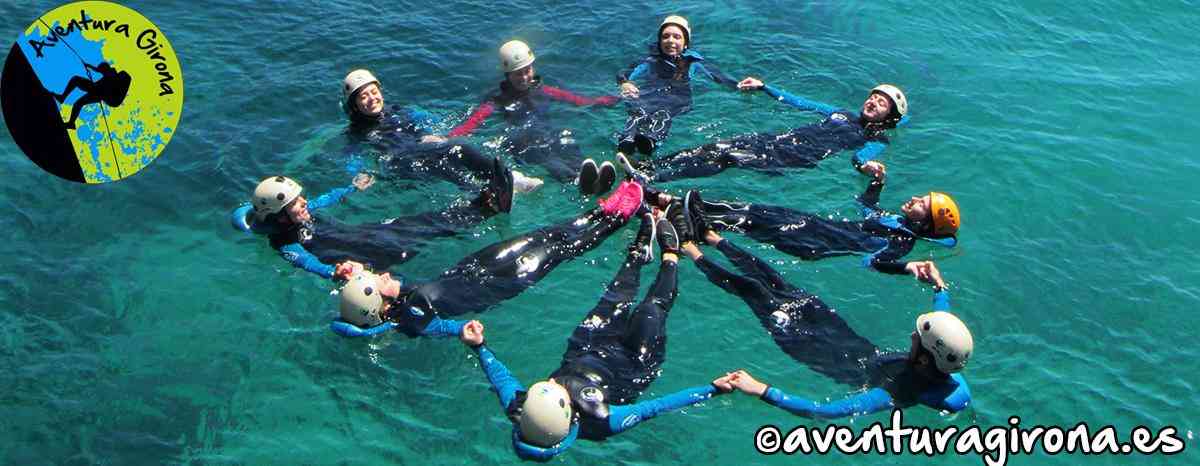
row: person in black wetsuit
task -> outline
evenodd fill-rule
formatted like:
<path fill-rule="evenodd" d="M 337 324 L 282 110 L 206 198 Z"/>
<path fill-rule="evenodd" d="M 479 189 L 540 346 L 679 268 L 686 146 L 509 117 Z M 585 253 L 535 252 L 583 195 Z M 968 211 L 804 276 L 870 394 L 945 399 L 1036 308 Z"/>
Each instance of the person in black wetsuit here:
<path fill-rule="evenodd" d="M 86 68 L 100 73 L 100 78 L 94 82 L 90 77 L 75 76 L 70 79 L 64 91 L 60 94 L 53 94 L 59 102 L 63 102 L 73 90 L 78 89 L 83 91 L 87 94 L 76 100 L 72 106 L 72 112 L 69 121 L 64 124 L 67 129 L 75 129 L 77 119 L 84 106 L 102 102 L 112 107 L 119 107 L 127 96 L 131 81 L 131 77 L 126 71 L 118 71 L 105 61 L 98 66 L 83 63 Z"/>
<path fill-rule="evenodd" d="M 615 96 L 585 97 L 564 89 L 545 84 L 534 68 L 535 55 L 526 43 L 514 40 L 503 44 L 499 52 L 504 79 L 494 91 L 461 123 L 448 133 L 451 138 L 470 135 L 498 110 L 508 123 L 507 136 L 503 142 L 505 150 L 521 163 L 541 165 L 553 178 L 563 183 L 570 183 L 580 179 L 579 189 L 585 194 L 603 194 L 609 190 L 616 178 L 615 167 L 597 166 L 593 160 L 585 157 L 569 131 L 551 123 L 547 115 L 549 108 L 556 103 L 564 103 L 576 106 L 613 106 L 619 101 Z M 602 180 L 598 178 L 597 172 L 606 173 Z"/>
<path fill-rule="evenodd" d="M 673 119 L 692 110 L 692 81 L 696 78 L 706 78 L 728 89 L 746 89 L 741 84 L 718 69 L 692 48 L 692 34 L 688 21 L 681 16 L 670 15 L 660 25 L 655 43 L 650 45 L 648 55 L 618 73 L 617 80 L 621 94 L 626 100 L 628 117 L 623 128 L 616 135 L 618 153 L 632 156 L 636 151 L 650 157 L 669 135 Z"/>
<path fill-rule="evenodd" d="M 432 280 L 420 283 L 403 284 L 384 273 L 373 289 L 381 290 L 384 302 L 410 312 L 396 314 L 405 320 L 388 324 L 411 336 L 420 336 L 435 318 L 482 312 L 503 301 L 516 296 L 542 279 L 559 265 L 590 251 L 625 224 L 627 219 L 641 204 L 641 190 L 636 188 L 636 198 L 616 199 L 630 193 L 620 190 L 608 200 L 628 200 L 620 210 L 603 206 L 595 208 L 576 218 L 495 243 L 468 256 Z M 360 311 L 342 315 L 347 325 L 334 329 L 351 336 L 378 334 L 382 320 L 379 306 L 367 307 L 365 312 Z M 347 270 L 352 276 L 358 270 Z"/>
<path fill-rule="evenodd" d="M 326 278 L 346 278 L 366 265 L 377 270 L 384 270 L 413 258 L 423 243 L 437 237 L 453 236 L 493 215 L 510 210 L 512 201 L 512 175 L 495 158 L 491 183 L 471 202 L 439 211 L 394 218 L 378 224 L 346 225 L 327 219 L 313 216 L 312 212 L 335 204 L 348 193 L 368 187 L 373 181 L 367 174 L 356 177 L 353 186 L 334 190 L 309 202 L 301 194 L 302 188 L 293 180 L 280 176 L 265 179 L 256 188 L 252 203 L 238 208 L 232 213 L 232 224 L 239 230 L 268 236 L 272 247 L 294 266 Z"/>
<path fill-rule="evenodd" d="M 885 132 L 907 121 L 908 101 L 901 90 L 891 84 L 881 84 L 871 90 L 859 113 L 804 99 L 784 92 L 753 78 L 747 78 L 738 85 L 744 89 L 761 89 L 769 95 L 783 102 L 801 109 L 818 113 L 825 117 L 821 122 L 803 126 L 781 134 L 750 134 L 681 151 L 633 167 L 626 161 L 618 159 L 630 174 L 646 182 L 654 181 L 663 182 L 680 179 L 712 176 L 730 168 L 754 169 L 773 173 L 782 168 L 813 168 L 822 160 L 846 150 L 857 150 L 851 162 L 857 168 L 881 155 L 889 142 Z"/>
<path fill-rule="evenodd" d="M 685 243 L 683 250 L 713 284 L 743 299 L 780 348 L 795 360 L 840 383 L 869 390 L 849 398 L 829 403 L 820 403 L 790 395 L 760 383 L 744 371 L 735 372 L 731 383 L 740 390 L 759 396 L 765 401 L 799 415 L 832 418 L 873 412 L 893 407 L 901 408 L 921 404 L 941 410 L 956 412 L 966 408 L 970 401 L 970 393 L 965 381 L 957 372 L 964 367 L 973 350 L 973 339 L 964 324 L 949 312 L 949 296 L 937 267 L 931 262 L 892 263 L 890 267 L 908 271 L 921 280 L 934 284 L 933 311 L 917 318 L 917 330 L 912 334 L 910 351 L 902 353 L 885 353 L 872 343 L 854 332 L 840 316 L 817 297 L 785 281 L 769 264 L 709 230 L 703 233 L 704 241 L 722 252 L 741 273 L 731 272 L 704 255 L 694 243 Z"/>
<path fill-rule="evenodd" d="M 430 130 L 439 120 L 433 114 L 415 107 L 386 106 L 381 84 L 375 76 L 367 70 L 359 69 L 349 73 L 343 80 L 344 108 L 350 120 L 347 132 L 353 143 L 348 149 L 354 151 L 366 145 L 380 152 L 380 164 L 390 176 L 405 179 L 425 179 L 431 176 L 451 182 L 463 187 L 471 187 L 480 179 L 487 179 L 491 174 L 493 160 L 480 152 L 476 147 L 461 141 L 453 141 L 435 134 Z M 543 184 L 540 179 L 528 177 L 517 171 L 513 171 L 515 191 L 528 193 Z"/>
<path fill-rule="evenodd" d="M 805 260 L 818 260 L 828 257 L 864 253 L 863 265 L 884 272 L 897 270 L 887 264 L 896 261 L 908 254 L 919 239 L 947 247 L 957 245 L 956 235 L 962 220 L 956 202 L 946 193 L 933 192 L 920 196 L 914 196 L 900 207 L 900 216 L 881 210 L 878 205 L 880 194 L 885 184 L 886 170 L 881 162 L 871 161 L 864 164 L 863 171 L 873 175 L 873 179 L 858 199 L 862 205 L 863 219 L 858 221 L 829 219 L 823 216 L 782 207 L 754 203 L 706 202 L 694 191 L 688 193 L 685 202 L 689 209 L 689 215 L 717 230 L 742 233 L 758 241 L 773 245 L 776 249 Z"/>
<path fill-rule="evenodd" d="M 545 381 L 536 383 L 527 390 L 484 343 L 483 326 L 471 328 L 460 338 L 480 356 L 481 366 L 513 425 L 512 443 L 515 453 L 524 460 L 547 461 L 571 446 L 577 438 L 600 440 L 619 434 L 659 414 L 695 404 L 732 389 L 728 375 L 703 386 L 695 387 L 649 401 L 637 401 L 639 397 L 658 376 L 666 354 L 666 324 L 677 293 L 676 279 L 679 242 L 673 226 L 664 218 L 645 213 L 641 228 L 625 260 L 599 302 L 587 315 L 571 335 L 559 368 Z M 656 235 L 663 252 L 658 274 L 642 302 L 635 306 L 642 266 L 650 261 L 650 245 Z"/>

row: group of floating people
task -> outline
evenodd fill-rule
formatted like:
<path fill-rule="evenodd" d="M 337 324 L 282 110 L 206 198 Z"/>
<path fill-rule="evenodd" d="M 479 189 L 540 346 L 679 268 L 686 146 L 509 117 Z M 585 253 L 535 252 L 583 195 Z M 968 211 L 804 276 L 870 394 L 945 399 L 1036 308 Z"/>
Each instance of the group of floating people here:
<path fill-rule="evenodd" d="M 921 405 L 950 413 L 969 405 L 970 391 L 960 373 L 973 352 L 973 337 L 964 323 L 951 312 L 945 281 L 933 261 L 902 261 L 918 241 L 954 248 L 961 219 L 955 200 L 941 191 L 914 195 L 894 213 L 878 206 L 887 177 L 885 165 L 877 160 L 888 144 L 887 132 L 908 121 L 908 102 L 899 87 L 883 83 L 869 90 L 859 112 L 807 100 L 748 77 L 737 82 L 695 51 L 687 19 L 672 15 L 663 21 L 648 54 L 617 74 L 618 95 L 587 97 L 544 83 L 535 70 L 533 50 L 521 41 L 506 42 L 499 51 L 504 80 L 468 117 L 444 135 L 434 133 L 439 118 L 414 108 L 385 105 L 383 84 L 368 70 L 353 70 L 342 81 L 351 138 L 379 152 L 379 170 L 391 177 L 453 182 L 469 193 L 469 202 L 371 224 L 349 226 L 317 213 L 374 184 L 374 176 L 359 173 L 349 185 L 308 200 L 300 183 L 283 175 L 269 176 L 256 186 L 250 202 L 232 212 L 235 228 L 265 237 L 286 261 L 310 273 L 341 282 L 340 315 L 330 327 L 341 336 L 362 337 L 397 331 L 411 337 L 457 338 L 478 355 L 483 370 L 513 426 L 512 446 L 519 457 L 543 462 L 566 450 L 578 439 L 598 440 L 619 434 L 662 413 L 699 403 L 713 396 L 740 391 L 800 416 L 827 419 Z M 708 383 L 652 400 L 638 398 L 659 375 L 665 359 L 667 322 L 677 293 L 678 261 L 687 256 L 713 285 L 741 298 L 784 352 L 810 369 L 861 392 L 827 403 L 785 392 L 787 384 L 771 386 L 743 370 L 727 372 Z M 625 259 L 597 302 L 569 337 L 560 367 L 546 378 L 526 388 L 488 347 L 482 322 L 457 317 L 481 313 L 535 285 L 560 265 L 593 249 L 636 217 L 639 225 Z M 932 310 L 917 317 L 906 352 L 888 352 L 860 335 L 817 296 L 788 281 L 767 262 L 721 235 L 736 232 L 807 261 L 852 254 L 862 255 L 864 266 L 886 274 L 910 275 L 933 286 Z M 407 282 L 389 273 L 440 238 L 467 232 L 487 218 L 511 212 L 514 195 L 538 189 L 545 182 L 485 155 L 466 138 L 495 114 L 502 115 L 508 128 L 501 147 L 522 171 L 542 170 L 555 182 L 576 185 L 583 196 L 600 195 L 598 206 L 572 218 L 492 244 L 467 256 L 429 282 Z M 704 199 L 699 191 L 672 194 L 656 186 L 662 182 L 717 175 L 728 169 L 771 171 L 815 167 L 821 160 L 852 150 L 852 166 L 870 180 L 860 197 L 862 219 L 836 220 L 785 206 Z M 669 135 L 672 121 L 690 112 L 694 84 L 707 80 L 734 91 L 757 92 L 823 118 L 780 134 L 750 134 L 661 156 L 654 155 Z M 613 106 L 624 103 L 629 117 L 616 136 L 614 162 L 588 159 L 567 130 L 550 121 L 545 110 L 552 105 Z M 637 299 L 642 269 L 659 258 L 658 272 L 646 295 Z M 732 265 L 731 269 L 712 256 L 714 249 Z"/>

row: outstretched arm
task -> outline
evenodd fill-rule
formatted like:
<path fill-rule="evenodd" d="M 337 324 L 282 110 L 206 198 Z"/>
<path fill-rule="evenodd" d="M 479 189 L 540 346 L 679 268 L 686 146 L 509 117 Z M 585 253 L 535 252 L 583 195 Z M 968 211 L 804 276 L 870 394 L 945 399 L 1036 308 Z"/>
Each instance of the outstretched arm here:
<path fill-rule="evenodd" d="M 857 199 L 863 205 L 863 215 L 868 216 L 877 213 L 881 210 L 878 205 L 881 193 L 886 183 L 886 166 L 879 162 L 871 162 L 860 168 L 860 171 L 873 174 L 872 179 L 864 191 Z"/>
<path fill-rule="evenodd" d="M 764 92 L 776 99 L 801 110 L 817 112 L 825 116 L 829 116 L 838 110 L 838 108 L 830 105 L 809 100 L 786 92 L 769 85 L 764 85 L 762 88 Z"/>
<path fill-rule="evenodd" d="M 476 130 L 494 111 L 496 106 L 489 100 L 482 103 L 465 121 L 454 128 L 448 134 L 449 137 L 456 137 L 467 136 Z"/>
<path fill-rule="evenodd" d="M 309 252 L 300 243 L 291 243 L 280 248 L 280 253 L 283 258 L 295 267 L 300 268 L 306 271 L 328 279 L 334 276 L 335 266 L 323 263 L 316 256 Z"/>
<path fill-rule="evenodd" d="M 505 410 L 515 400 L 517 392 L 525 389 L 522 385 L 485 345 L 481 344 L 473 347 L 480 359 L 481 366 L 493 388 L 497 393 L 501 405 Z"/>
<path fill-rule="evenodd" d="M 421 335 L 423 336 L 441 338 L 448 338 L 452 337 L 457 338 L 462 335 L 463 329 L 467 322 L 463 321 L 447 319 L 441 319 L 440 317 L 434 316 L 427 326 L 422 330 Z"/>
<path fill-rule="evenodd" d="M 655 399 L 640 402 L 630 405 L 610 406 L 609 427 L 613 434 L 619 433 L 629 429 L 642 422 L 665 412 L 679 409 L 705 401 L 719 392 L 714 385 L 707 385 L 688 389 Z"/>
<path fill-rule="evenodd" d="M 767 403 L 781 408 L 796 415 L 812 418 L 830 419 L 872 413 L 892 408 L 894 404 L 891 395 L 886 391 L 880 388 L 875 388 L 849 398 L 827 403 L 819 403 L 806 399 L 789 395 L 777 388 L 769 387 L 760 398 Z"/>
<path fill-rule="evenodd" d="M 348 187 L 337 188 L 319 196 L 308 203 L 308 210 L 313 211 L 327 207 L 338 203 L 348 194 L 353 192 L 357 189 L 353 186 L 346 186 Z"/>
<path fill-rule="evenodd" d="M 593 98 L 581 96 L 570 91 L 551 86 L 543 85 L 541 89 L 543 93 L 555 100 L 569 103 L 578 106 L 588 106 L 592 105 L 611 106 L 616 104 L 619 100 L 616 96 L 609 95 Z"/>
<path fill-rule="evenodd" d="M 738 90 L 738 81 L 722 71 L 710 62 L 698 63 L 693 64 L 702 75 L 706 76 L 714 82 L 731 90 Z"/>
<path fill-rule="evenodd" d="M 861 172 L 865 164 L 878 158 L 883 153 L 887 146 L 885 143 L 877 141 L 868 141 L 862 148 L 857 151 L 851 159 L 852 165 Z"/>

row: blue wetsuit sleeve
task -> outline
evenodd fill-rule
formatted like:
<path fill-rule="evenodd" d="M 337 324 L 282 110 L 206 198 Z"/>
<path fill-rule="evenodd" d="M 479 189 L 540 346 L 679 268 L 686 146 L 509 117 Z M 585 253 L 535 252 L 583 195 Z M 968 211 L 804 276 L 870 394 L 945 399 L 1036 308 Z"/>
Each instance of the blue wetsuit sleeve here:
<path fill-rule="evenodd" d="M 950 311 L 950 298 L 949 293 L 945 290 L 940 290 L 935 292 L 933 299 L 932 309 L 935 311 Z"/>
<path fill-rule="evenodd" d="M 480 360 L 481 366 L 493 388 L 497 393 L 502 407 L 506 410 L 516 397 L 518 391 L 525 390 L 522 385 L 485 345 L 475 348 Z"/>
<path fill-rule="evenodd" d="M 431 128 L 441 120 L 438 117 L 427 111 L 415 107 L 408 109 L 408 117 L 413 124 L 418 128 L 425 131 L 431 131 Z"/>
<path fill-rule="evenodd" d="M 308 202 L 308 209 L 312 211 L 324 208 L 337 203 L 348 194 L 355 191 L 357 189 L 352 186 L 347 186 L 349 187 L 337 188 Z"/>
<path fill-rule="evenodd" d="M 422 336 L 441 338 L 459 337 L 466 322 L 457 320 L 443 319 L 435 316 L 424 329 L 421 333 Z"/>
<path fill-rule="evenodd" d="M 280 253 L 283 258 L 296 267 L 318 275 L 324 278 L 332 278 L 335 268 L 333 265 L 324 264 L 314 255 L 309 252 L 299 243 L 291 243 L 280 248 Z"/>
<path fill-rule="evenodd" d="M 888 392 L 880 388 L 875 388 L 849 398 L 822 404 L 806 399 L 789 395 L 774 387 L 769 387 L 762 397 L 763 401 L 797 415 L 812 418 L 831 419 L 845 417 L 858 414 L 866 414 L 885 410 L 894 406 L 892 397 Z"/>
<path fill-rule="evenodd" d="M 764 85 L 763 91 L 772 97 L 794 107 L 807 111 L 813 111 L 821 114 L 825 116 L 829 116 L 838 110 L 838 108 L 825 104 L 809 100 L 786 92 L 769 85 Z"/>
<path fill-rule="evenodd" d="M 710 63 L 703 63 L 697 62 L 692 64 L 693 69 L 689 70 L 693 76 L 697 70 L 705 75 L 714 82 L 732 90 L 736 90 L 738 82 L 715 66 Z"/>
<path fill-rule="evenodd" d="M 869 141 L 862 148 L 857 151 L 851 160 L 853 166 L 857 169 L 867 162 L 874 160 L 882 154 L 886 148 L 886 144 L 878 141 Z"/>
<path fill-rule="evenodd" d="M 644 401 L 629 405 L 610 406 L 609 427 L 612 433 L 616 434 L 629 429 L 642 422 L 665 412 L 675 410 L 702 402 L 712 397 L 718 391 L 711 385 L 688 389 L 656 399 Z"/>
<path fill-rule="evenodd" d="M 967 408 L 971 401 L 971 396 L 969 388 L 963 377 L 960 374 L 956 373 L 950 375 L 952 382 L 945 385 L 937 389 L 924 392 L 920 396 L 921 403 L 934 408 L 951 412 L 958 412 Z"/>

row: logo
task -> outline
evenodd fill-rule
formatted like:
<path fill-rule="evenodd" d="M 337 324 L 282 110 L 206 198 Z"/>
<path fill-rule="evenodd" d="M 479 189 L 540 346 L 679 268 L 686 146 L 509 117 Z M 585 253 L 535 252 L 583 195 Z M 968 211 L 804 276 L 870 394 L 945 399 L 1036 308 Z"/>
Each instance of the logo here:
<path fill-rule="evenodd" d="M 602 392 L 598 388 L 589 386 L 584 388 L 581 392 L 581 396 L 583 400 L 587 402 L 594 403 L 603 402 L 604 397 Z"/>
<path fill-rule="evenodd" d="M 121 5 L 100 1 L 84 1 L 65 4 L 40 16 L 18 36 L 7 57 L 0 81 L 0 103 L 10 134 L 28 158 L 44 170 L 61 178 L 82 183 L 105 183 L 129 177 L 151 164 L 161 153 L 177 130 L 184 97 L 183 75 L 175 51 L 161 30 L 138 12 Z"/>

